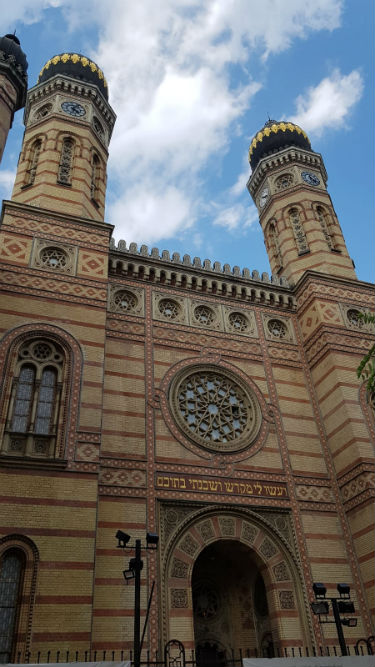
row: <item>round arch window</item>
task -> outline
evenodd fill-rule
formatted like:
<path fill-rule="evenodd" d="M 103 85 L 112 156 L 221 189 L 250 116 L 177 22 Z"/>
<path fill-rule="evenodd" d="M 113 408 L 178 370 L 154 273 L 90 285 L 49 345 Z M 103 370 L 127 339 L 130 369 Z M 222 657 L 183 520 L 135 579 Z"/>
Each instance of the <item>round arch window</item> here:
<path fill-rule="evenodd" d="M 175 420 L 180 429 L 195 443 L 213 451 L 229 452 L 241 450 L 250 445 L 257 436 L 260 426 L 260 409 L 257 399 L 246 384 L 232 372 L 209 365 L 205 365 L 197 367 L 189 368 L 176 376 L 171 385 L 170 393 L 171 405 Z"/>

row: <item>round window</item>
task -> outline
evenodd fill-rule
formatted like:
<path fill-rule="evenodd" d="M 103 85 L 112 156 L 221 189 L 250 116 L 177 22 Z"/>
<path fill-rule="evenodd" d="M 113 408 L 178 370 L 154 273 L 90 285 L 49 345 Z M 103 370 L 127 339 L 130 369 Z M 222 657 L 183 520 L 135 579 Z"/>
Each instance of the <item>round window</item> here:
<path fill-rule="evenodd" d="M 123 311 L 130 311 L 135 309 L 137 305 L 138 301 L 136 296 L 132 293 L 126 290 L 121 290 L 115 293 L 113 300 L 116 310 Z"/>
<path fill-rule="evenodd" d="M 215 317 L 214 311 L 210 308 L 204 305 L 200 305 L 195 308 L 194 312 L 194 316 L 197 322 L 199 322 L 201 325 L 208 326 L 214 321 Z"/>
<path fill-rule="evenodd" d="M 347 317 L 350 324 L 355 327 L 360 328 L 363 326 L 363 320 L 361 319 L 361 315 L 359 310 L 355 309 L 349 309 L 347 312 Z"/>
<path fill-rule="evenodd" d="M 42 250 L 40 254 L 40 260 L 42 265 L 46 268 L 54 270 L 63 270 L 67 267 L 68 261 L 68 257 L 66 252 L 62 248 L 56 247 L 47 247 Z"/>
<path fill-rule="evenodd" d="M 260 409 L 256 398 L 245 384 L 232 373 L 209 365 L 186 370 L 177 376 L 172 383 L 170 392 L 173 414 L 178 425 L 192 441 L 214 451 L 222 451 L 226 452 L 237 451 L 250 445 L 257 435 L 260 425 Z"/>
<path fill-rule="evenodd" d="M 281 321 L 276 319 L 270 319 L 267 324 L 269 333 L 275 337 L 280 338 L 280 339 L 285 338 L 285 337 L 287 333 L 287 328 L 285 324 Z"/>
<path fill-rule="evenodd" d="M 232 329 L 232 330 L 242 332 L 247 330 L 248 328 L 248 321 L 246 317 L 241 313 L 237 312 L 232 312 L 229 316 L 229 322 Z"/>
<path fill-rule="evenodd" d="M 161 299 L 158 305 L 159 310 L 161 314 L 165 317 L 169 319 L 174 319 L 179 315 L 180 307 L 178 303 L 170 299 Z"/>

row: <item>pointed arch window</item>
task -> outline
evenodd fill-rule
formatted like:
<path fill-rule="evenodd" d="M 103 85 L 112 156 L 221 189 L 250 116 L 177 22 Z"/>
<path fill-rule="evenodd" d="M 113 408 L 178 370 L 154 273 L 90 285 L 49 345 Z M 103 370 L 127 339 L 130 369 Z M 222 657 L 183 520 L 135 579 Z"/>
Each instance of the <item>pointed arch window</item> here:
<path fill-rule="evenodd" d="M 91 186 L 91 197 L 94 202 L 98 202 L 99 195 L 100 173 L 100 160 L 97 154 L 93 152 L 92 161 Z"/>
<path fill-rule="evenodd" d="M 330 229 L 330 221 L 326 211 L 322 206 L 317 206 L 316 211 L 321 227 L 324 236 L 328 246 L 330 250 L 334 250 L 335 246 L 334 239 Z"/>
<path fill-rule="evenodd" d="M 65 185 L 71 185 L 72 175 L 73 160 L 74 156 L 75 142 L 71 137 L 64 137 L 62 144 L 58 174 L 58 183 Z"/>
<path fill-rule="evenodd" d="M 47 340 L 37 339 L 24 343 L 20 348 L 13 381 L 6 425 L 3 453 L 14 456 L 47 457 L 56 457 L 56 440 L 61 398 L 64 361 L 64 354 L 59 345 Z"/>
<path fill-rule="evenodd" d="M 40 154 L 42 144 L 42 140 L 39 138 L 34 141 L 31 147 L 29 157 L 28 166 L 26 172 L 25 186 L 32 185 L 34 182 Z"/>
<path fill-rule="evenodd" d="M 294 207 L 289 210 L 289 218 L 292 228 L 296 243 L 297 249 L 299 254 L 303 254 L 310 251 L 307 242 L 306 236 L 301 221 L 300 210 L 296 207 Z"/>
<path fill-rule="evenodd" d="M 25 567 L 25 555 L 21 549 L 12 548 L 5 551 L 0 560 L 0 617 L 1 621 L 0 628 L 0 663 L 8 663 L 12 661 L 16 639 L 22 586 Z"/>

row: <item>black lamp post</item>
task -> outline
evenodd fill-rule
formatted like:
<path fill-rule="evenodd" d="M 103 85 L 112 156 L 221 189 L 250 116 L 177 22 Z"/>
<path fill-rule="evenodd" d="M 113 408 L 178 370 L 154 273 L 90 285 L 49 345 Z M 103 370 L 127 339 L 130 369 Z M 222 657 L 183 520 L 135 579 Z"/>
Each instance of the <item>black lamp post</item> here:
<path fill-rule="evenodd" d="M 330 597 L 326 598 L 326 588 L 324 584 L 320 583 L 314 583 L 313 586 L 316 602 L 311 603 L 311 607 L 314 614 L 319 616 L 319 620 L 320 624 L 331 623 L 335 622 L 342 656 L 347 656 L 348 654 L 343 632 L 343 626 L 355 627 L 357 624 L 357 618 L 341 618 L 340 614 L 351 614 L 355 612 L 354 604 L 350 599 L 350 585 L 341 583 L 337 584 L 337 589 L 340 597 Z M 328 620 L 329 608 L 329 602 L 331 602 L 334 620 Z"/>
<path fill-rule="evenodd" d="M 141 553 L 142 549 L 151 550 L 156 550 L 158 545 L 159 538 L 156 533 L 146 533 L 146 546 L 142 546 L 140 538 L 135 540 L 135 545 L 130 545 L 127 543 L 131 540 L 131 536 L 118 529 L 116 536 L 118 543 L 118 548 L 135 550 L 135 556 L 130 559 L 128 569 L 123 571 L 123 575 L 126 582 L 134 578 L 135 585 L 134 604 L 134 660 L 133 658 L 134 667 L 140 667 L 141 650 L 140 633 L 140 583 L 141 579 L 140 574 L 143 567 L 143 562 L 141 558 Z M 147 616 L 145 622 L 147 624 Z"/>

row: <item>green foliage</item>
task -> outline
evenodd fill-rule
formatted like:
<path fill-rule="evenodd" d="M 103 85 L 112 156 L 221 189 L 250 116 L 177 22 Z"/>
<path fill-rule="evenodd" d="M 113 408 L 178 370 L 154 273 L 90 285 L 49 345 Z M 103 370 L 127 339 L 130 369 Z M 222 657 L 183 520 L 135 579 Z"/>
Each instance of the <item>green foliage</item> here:
<path fill-rule="evenodd" d="M 357 377 L 365 381 L 366 381 L 367 395 L 369 399 L 375 392 L 375 343 L 374 343 L 361 361 L 357 369 Z M 361 313 L 360 316 L 361 320 L 366 324 L 375 323 L 375 315 L 371 313 Z"/>

